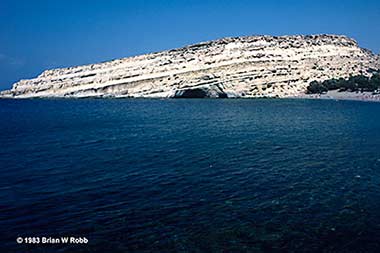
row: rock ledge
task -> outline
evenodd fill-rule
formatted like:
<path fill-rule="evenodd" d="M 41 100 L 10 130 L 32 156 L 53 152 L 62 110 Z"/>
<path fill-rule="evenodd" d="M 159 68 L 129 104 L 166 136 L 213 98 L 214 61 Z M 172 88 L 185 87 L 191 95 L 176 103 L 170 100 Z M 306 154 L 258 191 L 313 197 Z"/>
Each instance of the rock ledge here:
<path fill-rule="evenodd" d="M 379 56 L 359 47 L 356 41 L 345 36 L 331 35 L 312 35 L 300 36 L 252 36 L 227 38 L 195 44 L 181 48 L 94 64 L 45 71 L 35 79 L 21 80 L 13 85 L 11 90 L 1 92 L 0 97 L 15 98 L 48 97 L 205 97 L 290 97 L 304 93 L 310 81 L 315 80 L 322 81 L 326 79 L 337 78 L 360 74 L 371 75 L 371 70 L 380 68 Z"/>

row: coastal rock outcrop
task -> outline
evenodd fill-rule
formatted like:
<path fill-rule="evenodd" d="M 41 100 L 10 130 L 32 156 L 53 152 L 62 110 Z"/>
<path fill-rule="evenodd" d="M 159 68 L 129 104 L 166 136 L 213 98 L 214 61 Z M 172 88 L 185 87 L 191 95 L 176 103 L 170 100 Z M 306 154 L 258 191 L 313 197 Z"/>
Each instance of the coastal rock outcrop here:
<path fill-rule="evenodd" d="M 297 36 L 253 36 L 226 38 L 197 44 L 175 49 L 88 65 L 48 70 L 34 79 L 22 80 L 14 84 L 11 90 L 1 92 L 0 96 L 14 98 L 47 97 L 173 97 L 177 98 L 202 97 L 283 97 L 294 96 L 304 93 L 310 82 L 314 80 L 321 81 L 333 78 L 347 77 L 360 74 L 371 75 L 371 71 L 380 68 L 380 58 L 368 50 L 360 48 L 356 41 L 345 36 L 331 35 L 299 35 Z"/>

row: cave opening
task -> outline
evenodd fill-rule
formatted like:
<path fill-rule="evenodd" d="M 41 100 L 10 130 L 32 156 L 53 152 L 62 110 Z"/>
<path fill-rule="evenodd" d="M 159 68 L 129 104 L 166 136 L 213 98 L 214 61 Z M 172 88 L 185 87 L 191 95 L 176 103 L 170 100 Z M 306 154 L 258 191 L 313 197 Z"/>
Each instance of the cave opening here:
<path fill-rule="evenodd" d="M 208 96 L 207 92 L 205 90 L 197 88 L 198 89 L 190 89 L 183 91 L 183 93 L 179 96 L 176 97 L 178 98 L 207 98 Z"/>

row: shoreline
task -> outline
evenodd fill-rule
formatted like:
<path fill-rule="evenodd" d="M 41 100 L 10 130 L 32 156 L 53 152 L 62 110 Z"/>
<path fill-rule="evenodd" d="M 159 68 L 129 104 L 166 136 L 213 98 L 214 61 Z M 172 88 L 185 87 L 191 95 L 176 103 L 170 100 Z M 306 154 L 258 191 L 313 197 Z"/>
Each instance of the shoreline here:
<path fill-rule="evenodd" d="M 338 90 L 333 90 L 331 91 L 326 92 L 328 93 L 320 94 L 302 94 L 295 96 L 290 97 L 290 98 L 301 99 L 306 99 L 327 100 L 339 100 L 352 101 L 373 102 L 380 102 L 380 94 L 372 94 L 372 92 L 346 92 L 348 91 L 341 92 L 336 91 Z"/>
<path fill-rule="evenodd" d="M 75 99 L 73 100 L 90 99 L 95 99 L 99 100 L 104 99 L 143 99 L 164 100 L 168 99 L 169 100 L 173 99 L 177 100 L 188 99 L 210 99 L 214 100 L 225 99 L 242 99 L 246 100 L 261 99 L 303 99 L 326 100 L 334 100 L 351 101 L 374 102 L 380 102 L 380 94 L 372 94 L 372 92 L 351 92 L 343 91 L 345 92 L 340 92 L 333 90 L 323 94 L 301 94 L 292 96 L 278 97 L 241 97 L 219 98 L 214 98 L 210 97 L 204 98 L 184 98 L 162 97 L 114 97 L 110 96 L 106 97 L 98 97 L 94 96 L 84 97 L 53 97 L 20 97 L 0 96 L 0 100 L 50 100 L 67 100 Z"/>

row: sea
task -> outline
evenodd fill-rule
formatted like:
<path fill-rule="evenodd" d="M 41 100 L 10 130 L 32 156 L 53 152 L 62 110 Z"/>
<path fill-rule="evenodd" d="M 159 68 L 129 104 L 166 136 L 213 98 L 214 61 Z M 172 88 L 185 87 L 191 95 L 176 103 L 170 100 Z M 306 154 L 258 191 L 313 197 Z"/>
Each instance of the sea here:
<path fill-rule="evenodd" d="M 353 101 L 286 99 L 43 99 L 10 100 L 3 99 L 0 103 L 0 252 L 249 252 L 380 252 L 380 103 Z M 65 243 L 59 240 L 63 237 L 76 238 L 73 243 Z"/>

